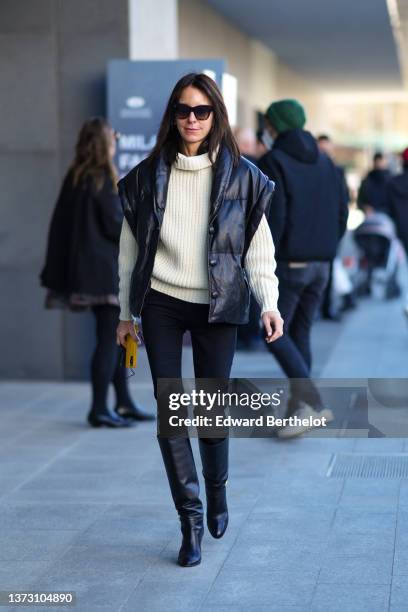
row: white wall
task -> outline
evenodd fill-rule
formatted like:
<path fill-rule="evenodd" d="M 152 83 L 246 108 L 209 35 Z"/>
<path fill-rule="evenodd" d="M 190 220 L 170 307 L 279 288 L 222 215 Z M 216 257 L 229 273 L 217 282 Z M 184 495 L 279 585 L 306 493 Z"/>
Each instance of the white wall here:
<path fill-rule="evenodd" d="M 176 59 L 178 52 L 178 0 L 128 0 L 129 54 L 129 59 L 133 60 L 160 59 Z"/>

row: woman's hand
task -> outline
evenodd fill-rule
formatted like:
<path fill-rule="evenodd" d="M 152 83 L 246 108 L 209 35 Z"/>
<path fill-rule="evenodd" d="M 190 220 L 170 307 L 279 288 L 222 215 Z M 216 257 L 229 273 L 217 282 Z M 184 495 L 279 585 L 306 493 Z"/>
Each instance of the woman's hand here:
<path fill-rule="evenodd" d="M 280 313 L 276 311 L 268 311 L 263 313 L 262 319 L 266 333 L 265 339 L 268 344 L 276 340 L 283 335 L 283 328 L 284 322 L 280 315 Z"/>
<path fill-rule="evenodd" d="M 121 320 L 117 328 L 116 333 L 116 343 L 126 348 L 126 337 L 129 333 L 134 339 L 138 345 L 142 345 L 142 336 L 141 332 L 138 328 L 138 325 L 135 330 L 135 324 L 131 320 L 127 321 Z"/>

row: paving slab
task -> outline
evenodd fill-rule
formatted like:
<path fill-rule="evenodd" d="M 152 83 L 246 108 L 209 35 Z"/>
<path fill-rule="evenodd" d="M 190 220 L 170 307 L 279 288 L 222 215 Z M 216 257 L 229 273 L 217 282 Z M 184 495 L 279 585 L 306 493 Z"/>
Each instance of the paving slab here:
<path fill-rule="evenodd" d="M 274 439 L 231 439 L 228 493 L 231 520 L 225 536 L 219 541 L 204 533 L 202 565 L 190 569 L 180 568 L 176 563 L 180 539 L 179 523 L 172 503 L 153 423 L 141 423 L 126 431 L 89 429 L 85 420 L 91 395 L 88 382 L 4 381 L 0 385 L 2 428 L 0 434 L 0 590 L 29 588 L 76 590 L 79 611 L 121 612 L 198 610 L 209 612 L 406 612 L 408 567 L 408 480 L 400 479 L 328 478 L 328 467 L 335 453 L 377 454 L 408 453 L 408 439 L 386 439 L 305 437 L 286 441 Z M 317 322 L 313 334 L 315 376 L 389 377 L 402 372 L 408 337 L 399 301 L 380 303 L 366 300 L 340 323 Z M 254 353 L 237 352 L 231 376 L 252 377 L 282 375 L 266 348 Z M 151 411 L 155 410 L 146 357 L 141 349 L 138 369 L 131 382 L 131 393 Z M 382 326 L 385 314 L 393 321 L 392 342 L 384 342 L 382 335 L 371 333 Z M 185 377 L 193 376 L 191 349 L 185 346 L 183 365 Z M 203 493 L 197 441 L 192 441 Z"/>

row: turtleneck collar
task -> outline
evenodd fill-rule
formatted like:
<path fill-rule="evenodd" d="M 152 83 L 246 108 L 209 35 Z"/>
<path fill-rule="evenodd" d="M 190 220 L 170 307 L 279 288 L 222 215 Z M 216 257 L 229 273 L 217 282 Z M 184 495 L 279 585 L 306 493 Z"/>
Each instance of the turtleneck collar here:
<path fill-rule="evenodd" d="M 174 165 L 177 169 L 195 171 L 203 169 L 208 167 L 212 165 L 208 152 L 199 155 L 191 156 L 187 156 L 178 151 Z M 218 146 L 215 152 L 214 158 L 216 158 L 219 148 Z"/>
<path fill-rule="evenodd" d="M 187 156 L 179 152 L 174 163 L 175 167 L 180 170 L 186 170 L 195 171 L 203 169 L 208 167 L 212 165 L 209 156 L 207 152 L 200 155 L 192 156 Z"/>

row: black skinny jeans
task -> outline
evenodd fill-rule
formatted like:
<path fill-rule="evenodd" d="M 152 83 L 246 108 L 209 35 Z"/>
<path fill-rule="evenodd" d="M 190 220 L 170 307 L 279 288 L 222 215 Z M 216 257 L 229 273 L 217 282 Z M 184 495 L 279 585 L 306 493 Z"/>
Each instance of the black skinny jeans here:
<path fill-rule="evenodd" d="M 91 306 L 96 322 L 96 344 L 91 363 L 92 403 L 92 411 L 96 413 L 107 412 L 107 396 L 110 383 L 113 382 L 117 405 L 131 407 L 133 403 L 129 393 L 126 375 L 126 370 L 120 363 L 121 348 L 116 343 L 116 329 L 119 322 L 119 307 L 108 304 Z"/>
<path fill-rule="evenodd" d="M 152 376 L 155 396 L 157 399 L 157 378 L 171 378 L 182 379 L 182 352 L 183 336 L 186 331 L 190 331 L 192 343 L 194 371 L 196 378 L 218 378 L 225 379 L 229 378 L 236 345 L 237 325 L 225 323 L 208 323 L 209 305 L 187 302 L 157 291 L 151 288 L 146 297 L 141 315 L 144 340 Z M 204 438 L 208 443 L 217 442 L 217 438 L 211 439 Z"/>

